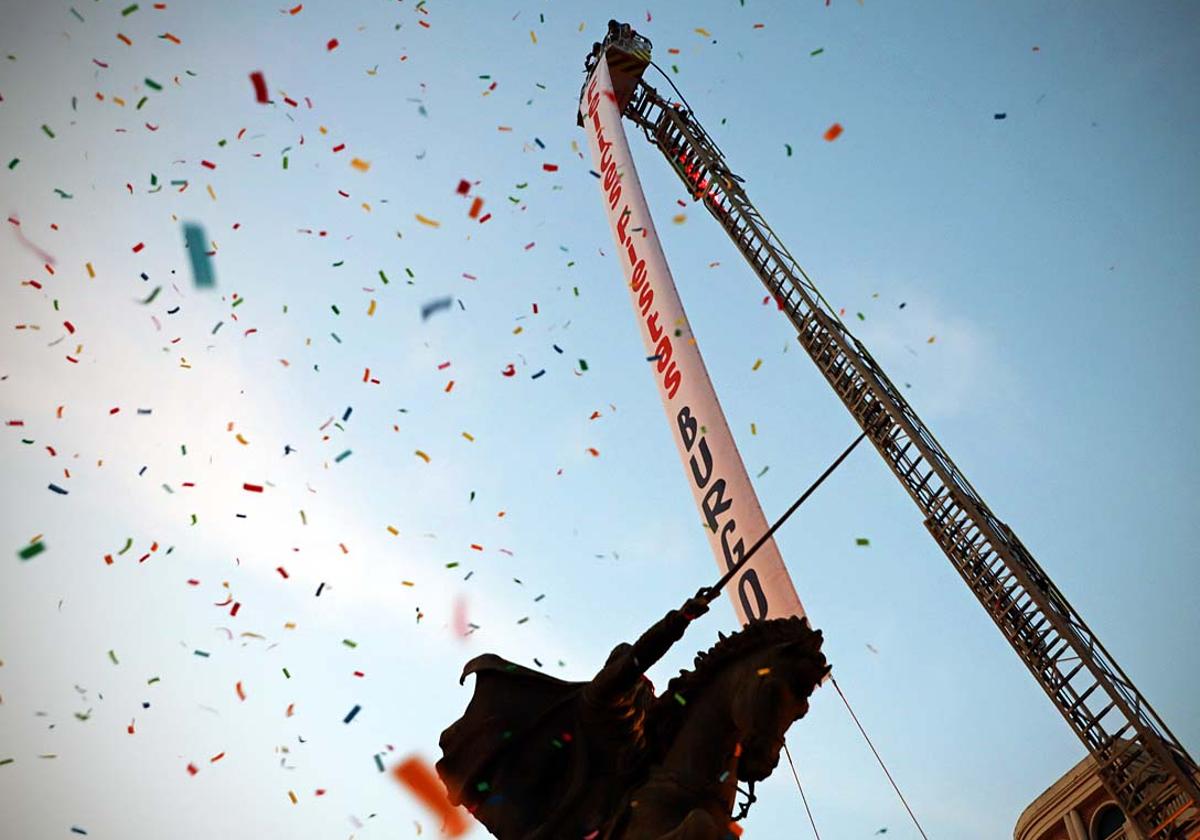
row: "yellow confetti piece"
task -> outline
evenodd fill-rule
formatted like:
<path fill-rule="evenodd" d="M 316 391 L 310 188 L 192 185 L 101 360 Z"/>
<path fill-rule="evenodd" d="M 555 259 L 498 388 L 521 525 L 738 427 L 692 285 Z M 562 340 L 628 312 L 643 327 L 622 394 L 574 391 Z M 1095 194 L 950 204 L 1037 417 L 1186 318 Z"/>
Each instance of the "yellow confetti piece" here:
<path fill-rule="evenodd" d="M 757 434 L 756 429 L 756 424 L 751 422 L 750 426 L 752 435 L 756 435 Z"/>
<path fill-rule="evenodd" d="M 927 341 L 928 344 L 931 344 L 935 342 L 936 338 L 935 334 L 934 336 L 930 336 L 930 337 Z"/>
<path fill-rule="evenodd" d="M 126 104 L 124 99 L 116 96 L 112 96 L 112 101 L 122 107 Z"/>
<path fill-rule="evenodd" d="M 761 367 L 762 363 L 762 359 L 760 357 L 754 364 L 752 368 L 753 371 L 757 371 Z"/>
<path fill-rule="evenodd" d="M 411 581 L 404 580 L 400 582 L 404 586 L 411 587 L 415 587 L 415 583 Z"/>
<path fill-rule="evenodd" d="M 513 334 L 515 335 L 519 334 L 523 331 L 523 327 L 519 326 L 513 330 Z"/>
<path fill-rule="evenodd" d="M 207 191 L 211 198 L 215 201 L 217 200 L 215 193 L 211 185 L 207 185 Z"/>
<path fill-rule="evenodd" d="M 368 213 L 372 211 L 371 205 L 367 202 L 363 202 L 360 206 Z"/>
<path fill-rule="evenodd" d="M 92 264 L 93 263 L 89 262 L 84 265 L 90 278 L 94 279 L 96 275 Z"/>
<path fill-rule="evenodd" d="M 376 302 L 373 298 L 370 302 L 369 307 L 367 313 L 368 316 L 373 316 L 376 310 Z"/>
<path fill-rule="evenodd" d="M 361 172 L 365 172 L 369 170 L 370 166 L 370 162 L 354 157 L 351 161 L 351 166 L 355 169 Z"/>
<path fill-rule="evenodd" d="M 585 23 L 581 22 L 579 25 L 578 30 L 579 32 L 583 32 L 585 27 Z"/>
<path fill-rule="evenodd" d="M 243 445 L 248 445 L 249 441 L 245 439 L 241 433 L 237 433 L 235 437 L 238 442 Z"/>
<path fill-rule="evenodd" d="M 676 224 L 683 224 L 686 220 L 686 214 L 681 213 L 673 216 L 672 221 Z"/>
<path fill-rule="evenodd" d="M 537 38 L 535 32 L 531 30 L 529 34 L 530 34 L 531 39 L 532 43 L 536 45 L 538 43 Z"/>
<path fill-rule="evenodd" d="M 298 800 L 297 796 L 293 791 L 289 790 L 288 795 L 293 805 L 298 804 Z"/>
<path fill-rule="evenodd" d="M 284 624 L 284 629 L 289 630 L 294 630 L 297 626 L 295 622 L 288 622 Z"/>
<path fill-rule="evenodd" d="M 461 433 L 464 438 L 471 442 L 475 442 L 475 438 L 469 433 L 465 431 Z"/>
<path fill-rule="evenodd" d="M 440 222 L 426 217 L 418 213 L 415 217 L 417 221 L 425 225 L 436 228 L 440 226 Z"/>
<path fill-rule="evenodd" d="M 707 29 L 703 28 L 695 28 L 694 31 L 698 34 L 704 37 L 711 37 L 711 33 Z"/>
<path fill-rule="evenodd" d="M 388 525 L 386 530 L 394 536 L 399 536 L 399 531 L 394 526 Z"/>
<path fill-rule="evenodd" d="M 422 459 L 427 463 L 429 463 L 431 459 L 426 453 L 420 450 L 416 450 L 415 454 Z"/>

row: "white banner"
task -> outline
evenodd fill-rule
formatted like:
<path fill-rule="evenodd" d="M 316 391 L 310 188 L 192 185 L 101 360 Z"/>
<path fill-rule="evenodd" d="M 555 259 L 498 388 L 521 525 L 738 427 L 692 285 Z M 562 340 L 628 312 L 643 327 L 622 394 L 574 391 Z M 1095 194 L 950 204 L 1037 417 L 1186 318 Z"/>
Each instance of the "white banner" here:
<path fill-rule="evenodd" d="M 721 575 L 733 566 L 768 526 L 730 432 L 696 343 L 673 336 L 676 325 L 686 324 L 686 316 L 658 238 L 629 150 L 606 60 L 602 57 L 588 82 L 581 108 L 596 170 L 600 173 L 602 194 L 647 351 L 654 359 L 653 370 L 668 421 Z M 805 614 L 773 539 L 763 545 L 727 588 L 740 622 Z"/>

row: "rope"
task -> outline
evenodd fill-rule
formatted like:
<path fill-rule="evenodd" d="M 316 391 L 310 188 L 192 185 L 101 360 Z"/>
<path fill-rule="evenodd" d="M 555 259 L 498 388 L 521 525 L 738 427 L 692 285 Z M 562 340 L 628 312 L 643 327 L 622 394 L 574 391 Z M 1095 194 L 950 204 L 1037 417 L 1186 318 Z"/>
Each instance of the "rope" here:
<path fill-rule="evenodd" d="M 877 760 L 923 839 L 928 840 L 928 838 L 916 817 L 883 761 L 847 700 L 836 680 L 831 675 L 830 680 Z"/>
<path fill-rule="evenodd" d="M 815 836 L 816 840 L 820 840 L 820 835 L 815 823 L 791 756 L 790 751 L 785 742 L 784 747 L 785 753 L 794 778 L 801 796 L 807 814 Z"/>

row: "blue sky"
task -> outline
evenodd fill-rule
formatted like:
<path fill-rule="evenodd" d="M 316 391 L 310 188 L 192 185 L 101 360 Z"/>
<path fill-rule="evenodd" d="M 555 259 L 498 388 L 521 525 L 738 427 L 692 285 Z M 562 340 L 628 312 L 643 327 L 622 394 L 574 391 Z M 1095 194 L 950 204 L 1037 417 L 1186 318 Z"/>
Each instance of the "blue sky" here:
<path fill-rule="evenodd" d="M 0 761 L 0 794 L 7 830 L 18 836 L 210 836 L 408 837 L 431 821 L 374 763 L 416 753 L 435 759 L 437 735 L 467 704 L 461 662 L 486 650 L 575 679 L 711 578 L 713 566 L 648 370 L 574 112 L 584 55 L 610 16 L 634 22 L 722 148 L 760 210 L 887 370 L 998 515 L 1009 522 L 1193 754 L 1200 748 L 1195 553 L 1199 333 L 1197 11 L 1177 3 L 916 3 L 495 4 L 306 2 L 296 16 L 283 4 L 120 4 L 48 4 L 8 1 L 0 18 L 0 164 L 0 196 L 27 239 L 56 258 L 53 276 L 7 225 L 0 242 L 0 406 L 4 468 L 0 486 Z M 932 838 L 1007 835 L 1023 807 L 1083 755 L 1081 748 L 924 531 L 917 512 L 871 450 L 857 452 L 781 533 L 778 544 L 843 686 Z M 694 331 L 751 476 L 772 520 L 857 433 L 731 245 L 684 197 L 664 162 L 635 137 L 634 154 Z M 836 697 L 823 689 L 788 741 L 824 836 L 917 836 Z M 778 773 L 747 823 L 749 837 L 807 836 L 795 783 Z M 179 223 L 200 222 L 216 245 L 214 291 L 192 286 Z M 734 621 L 722 603 L 651 673 L 660 684 Z M 469 219 L 459 179 L 485 200 L 486 224 Z M 464 642 L 451 631 L 458 600 L 479 630 Z M 256 104 L 248 73 L 263 71 L 275 105 Z M 23 563 L 16 550 L 41 533 L 47 551 Z M 421 304 L 446 295 L 455 305 L 422 322 Z M 821 135 L 836 120 L 846 132 L 830 144 Z"/>

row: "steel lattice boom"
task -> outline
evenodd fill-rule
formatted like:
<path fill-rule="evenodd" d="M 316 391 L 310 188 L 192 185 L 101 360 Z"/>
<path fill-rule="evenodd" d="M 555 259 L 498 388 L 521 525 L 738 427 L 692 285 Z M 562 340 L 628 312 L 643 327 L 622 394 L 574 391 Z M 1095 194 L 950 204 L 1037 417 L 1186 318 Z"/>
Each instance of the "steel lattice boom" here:
<path fill-rule="evenodd" d="M 921 511 L 925 526 L 987 612 L 1096 761 L 1104 785 L 1148 840 L 1195 840 L 1200 837 L 1200 772 L 1192 759 L 1015 534 L 990 509 L 859 340 L 852 335 L 750 201 L 716 145 L 686 106 L 668 101 L 639 78 L 649 59 L 649 42 L 626 28 L 614 30 L 611 24 L 609 35 L 588 62 L 605 55 L 613 72 L 624 116 L 639 126 L 668 161 L 694 199 L 701 202 L 724 229 L 797 330 L 799 341 Z"/>

